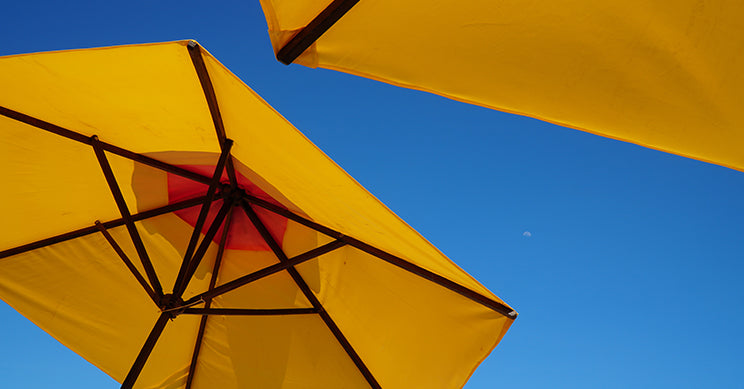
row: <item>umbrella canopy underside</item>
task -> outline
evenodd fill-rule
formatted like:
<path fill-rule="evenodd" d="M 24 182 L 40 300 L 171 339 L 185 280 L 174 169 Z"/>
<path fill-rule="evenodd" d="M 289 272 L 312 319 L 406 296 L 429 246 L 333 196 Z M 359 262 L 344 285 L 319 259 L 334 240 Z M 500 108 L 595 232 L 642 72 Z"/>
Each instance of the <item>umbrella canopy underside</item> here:
<path fill-rule="evenodd" d="M 520 114 L 588 132 L 744 171 L 744 130 L 744 110 L 740 109 L 744 98 L 744 44 L 743 3 L 739 1 L 660 0 L 644 1 L 611 0 L 599 1 L 490 1 L 417 0 L 402 2 L 391 0 L 261 0 L 273 45 L 280 61 L 337 70 L 508 112 Z"/>
<path fill-rule="evenodd" d="M 159 388 L 198 387 L 325 388 L 378 387 L 460 387 L 501 339 L 517 313 L 453 263 L 358 184 L 229 71 L 193 41 L 0 57 L 0 127 L 4 136 L 0 148 L 5 188 L 2 195 L 3 233 L 0 238 L 0 297 L 51 335 L 127 387 Z"/>

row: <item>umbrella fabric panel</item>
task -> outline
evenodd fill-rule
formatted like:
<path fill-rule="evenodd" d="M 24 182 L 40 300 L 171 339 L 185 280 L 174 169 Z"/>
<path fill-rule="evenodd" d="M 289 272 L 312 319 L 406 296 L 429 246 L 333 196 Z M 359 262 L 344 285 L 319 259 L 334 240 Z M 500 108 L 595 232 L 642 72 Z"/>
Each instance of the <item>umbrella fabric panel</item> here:
<path fill-rule="evenodd" d="M 305 297 L 286 271 L 283 271 L 243 286 L 218 297 L 214 301 L 214 306 L 226 308 L 277 309 L 286 308 L 312 308 L 311 304 Z M 221 285 L 279 262 L 275 255 L 269 251 L 227 250 L 220 269 L 217 285 Z M 318 239 L 317 233 L 290 221 L 287 229 L 287 233 L 284 240 L 283 248 L 289 257 L 303 253 L 320 245 L 315 243 Z"/>
<path fill-rule="evenodd" d="M 272 30 L 297 30 L 303 28 L 308 22 L 307 18 L 308 14 L 313 16 L 318 14 L 333 1 L 331 0 L 298 0 L 289 2 L 280 0 L 260 0 L 264 10 L 271 10 L 272 14 L 266 13 L 267 18 L 270 27 L 273 26 Z"/>
<path fill-rule="evenodd" d="M 148 253 L 153 252 L 150 256 L 159 279 L 166 293 L 170 292 L 174 286 L 177 274 L 185 253 L 193 228 L 174 214 L 167 214 L 136 223 L 145 243 Z M 210 244 L 202 261 L 195 273 L 194 277 L 183 296 L 191 296 L 203 292 L 207 287 L 217 253 L 217 244 Z M 121 235 L 116 242 L 131 249 L 128 254 L 138 268 L 141 274 L 145 274 L 138 259 L 136 251 L 132 245 L 130 235 L 121 227 Z M 150 300 L 142 303 L 153 304 Z M 141 297 L 146 298 L 142 293 Z"/>
<path fill-rule="evenodd" d="M 270 194 L 278 192 L 289 201 L 288 208 L 308 216 L 311 220 L 403 258 L 496 300 L 501 301 L 494 295 L 440 252 L 360 185 L 244 84 L 211 56 L 206 56 L 205 62 L 214 86 L 227 134 L 235 141 L 232 151 L 234 157 L 271 186 L 261 188 Z"/>
<path fill-rule="evenodd" d="M 102 235 L 96 232 L 90 235 L 10 257 L 0 260 L 0 292 L 7 303 L 63 344 L 117 380 L 123 380 L 157 318 L 159 312 Z M 198 322 L 186 317 L 175 325 L 169 325 L 158 345 L 168 350 L 168 358 L 153 357 L 147 364 L 156 368 L 149 373 L 144 370 L 140 383 L 150 385 L 166 380 L 168 374 L 189 364 Z M 166 268 L 168 259 L 175 260 L 167 246 L 158 242 L 159 236 L 141 233 L 156 268 Z M 129 238 L 125 227 L 108 230 L 132 259 L 137 257 L 132 246 L 125 244 Z M 194 281 L 194 287 L 206 288 L 206 282 Z"/>
<path fill-rule="evenodd" d="M 185 383 L 191 362 L 191 358 L 200 320 L 199 316 L 193 315 L 182 315 L 175 320 L 169 321 L 165 328 L 142 371 L 135 386 L 137 388 L 159 389 L 182 388 Z M 119 377 L 114 377 L 119 381 L 123 381 L 132 363 L 136 357 L 136 353 L 130 356 L 129 365 L 124 366 L 123 374 Z M 143 343 L 156 319 L 154 319 L 147 331 L 140 335 Z"/>
<path fill-rule="evenodd" d="M 215 141 L 214 127 L 197 77 L 185 46 L 186 42 L 68 51 L 3 57 L 0 61 L 0 106 L 17 111 L 86 135 L 97 135 L 104 141 L 139 153 L 174 150 L 186 150 L 219 152 L 219 144 Z"/>
<path fill-rule="evenodd" d="M 213 307 L 231 308 L 268 309 L 299 308 L 311 308 L 312 306 L 303 295 L 291 278 L 286 272 L 280 272 L 233 290 L 215 299 L 213 303 Z M 223 284 L 255 271 L 245 271 L 246 267 L 264 268 L 279 262 L 274 258 L 270 258 L 272 253 L 241 253 L 236 252 L 227 252 L 219 273 L 220 280 L 217 285 Z M 183 297 L 187 299 L 193 296 L 187 294 Z"/>
<path fill-rule="evenodd" d="M 422 1 L 406 2 L 361 0 L 296 61 L 306 66 L 328 68 L 435 93 L 458 100 L 523 115 L 744 171 L 744 159 L 742 155 L 744 112 L 739 107 L 744 98 L 744 80 L 739 70 L 744 62 L 744 26 L 740 23 L 744 5 L 736 1 L 710 2 L 692 1 L 572 1 L 547 4 L 535 1 L 504 2 L 480 1 Z M 293 35 L 293 31 L 275 31 L 283 26 L 281 21 L 268 24 L 276 51 Z M 275 2 L 262 2 L 268 20 L 283 17 L 284 13 L 271 8 Z M 308 22 L 318 13 L 307 13 L 305 17 Z"/>
<path fill-rule="evenodd" d="M 202 339 L 201 347 L 193 379 L 192 388 L 216 388 L 235 389 L 239 388 L 236 375 L 236 371 L 239 367 L 234 364 L 230 356 L 230 344 L 227 339 L 227 330 L 225 326 L 225 322 L 228 318 L 224 316 L 212 316 L 208 318 L 205 333 Z"/>
<path fill-rule="evenodd" d="M 6 190 L 0 192 L 0 210 L 3 216 L 2 233 L 0 237 L 0 251 L 84 227 L 92 226 L 96 219 L 107 220 L 119 218 L 120 215 L 91 147 L 75 142 L 4 117 L 0 116 L 3 140 L 0 144 L 0 162 L 3 167 L 3 186 Z M 125 190 L 124 196 L 131 200 L 135 197 Z M 118 170 L 120 164 L 117 160 L 114 164 Z"/>
<path fill-rule="evenodd" d="M 330 315 L 339 326 L 369 369 L 383 388 L 406 388 L 410 387 L 443 388 L 462 387 L 470 375 L 501 339 L 513 321 L 504 316 L 448 290 L 418 277 L 356 249 L 347 247 L 325 255 L 317 260 L 321 278 L 317 284 L 308 283 Z M 298 266 L 298 270 L 305 278 L 307 267 L 316 260 Z"/>
<path fill-rule="evenodd" d="M 215 316 L 209 317 L 199 364 L 195 373 L 194 388 L 215 388 L 214 382 L 229 381 L 219 375 L 226 374 L 232 382 L 226 387 L 295 388 L 370 388 L 368 384 L 319 317 L 315 315 L 290 315 L 257 317 Z"/>

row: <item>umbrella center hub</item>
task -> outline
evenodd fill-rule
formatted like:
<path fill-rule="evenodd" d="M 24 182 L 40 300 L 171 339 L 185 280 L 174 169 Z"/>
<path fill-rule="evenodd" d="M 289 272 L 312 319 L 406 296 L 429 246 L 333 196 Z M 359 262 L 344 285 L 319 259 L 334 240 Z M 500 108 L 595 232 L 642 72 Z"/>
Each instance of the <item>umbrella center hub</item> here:
<path fill-rule="evenodd" d="M 241 199 L 245 197 L 247 193 L 244 189 L 238 186 L 234 188 L 227 184 L 222 184 L 221 193 L 222 198 L 227 201 L 231 201 L 234 203 L 238 203 Z"/>

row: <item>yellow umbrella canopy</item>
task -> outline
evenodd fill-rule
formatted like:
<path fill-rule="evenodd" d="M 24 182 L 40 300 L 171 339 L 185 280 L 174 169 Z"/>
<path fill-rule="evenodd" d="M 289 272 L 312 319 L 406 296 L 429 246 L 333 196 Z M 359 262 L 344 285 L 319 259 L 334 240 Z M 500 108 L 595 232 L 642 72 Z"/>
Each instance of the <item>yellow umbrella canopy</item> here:
<path fill-rule="evenodd" d="M 0 158 L 3 180 L 0 245 L 0 297 L 30 320 L 128 388 L 364 388 L 458 388 L 503 337 L 517 313 L 442 254 L 357 183 L 241 81 L 193 41 L 163 43 L 0 57 Z"/>
<path fill-rule="evenodd" d="M 737 169 L 744 170 L 744 109 L 744 80 L 741 69 L 744 64 L 744 1 L 658 0 L 631 1 L 623 0 L 545 2 L 541 1 L 443 0 L 422 1 L 364 0 L 261 0 L 273 45 L 280 61 L 342 71 L 495 109 L 525 115 L 561 125 Z"/>

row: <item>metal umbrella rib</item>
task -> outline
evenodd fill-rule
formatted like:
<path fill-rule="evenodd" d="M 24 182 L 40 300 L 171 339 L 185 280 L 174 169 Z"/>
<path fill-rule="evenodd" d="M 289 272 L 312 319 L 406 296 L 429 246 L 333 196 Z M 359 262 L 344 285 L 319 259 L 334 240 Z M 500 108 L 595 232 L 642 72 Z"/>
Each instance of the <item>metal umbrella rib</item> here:
<path fill-rule="evenodd" d="M 277 59 L 285 65 L 289 65 L 321 36 L 348 12 L 348 11 L 361 0 L 335 0 L 324 9 L 305 27 L 290 39 L 276 54 Z"/>
<path fill-rule="evenodd" d="M 366 365 L 361 358 L 330 316 L 325 310 L 320 302 L 299 273 L 293 266 L 288 266 L 287 270 L 294 281 L 312 305 L 318 312 L 321 318 L 365 378 L 372 388 L 380 388 L 379 384 Z M 277 257 L 283 263 L 287 263 L 289 259 L 247 201 L 242 201 L 240 204 L 244 211 L 263 238 Z"/>

